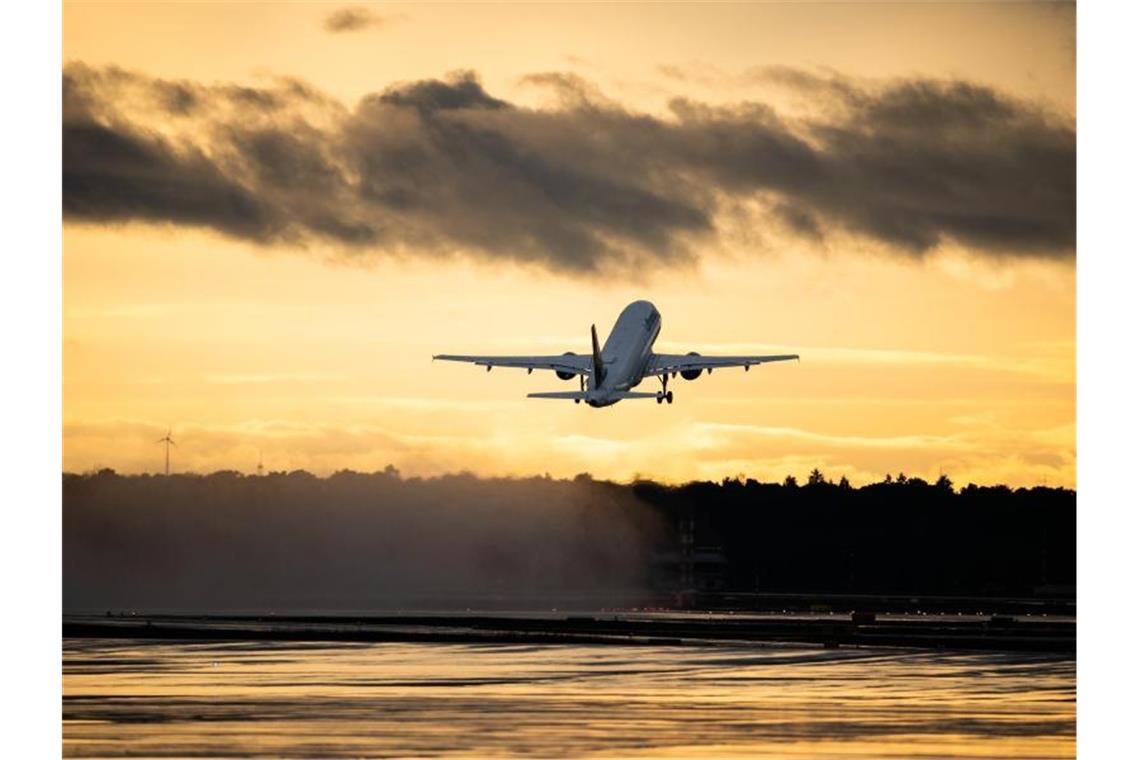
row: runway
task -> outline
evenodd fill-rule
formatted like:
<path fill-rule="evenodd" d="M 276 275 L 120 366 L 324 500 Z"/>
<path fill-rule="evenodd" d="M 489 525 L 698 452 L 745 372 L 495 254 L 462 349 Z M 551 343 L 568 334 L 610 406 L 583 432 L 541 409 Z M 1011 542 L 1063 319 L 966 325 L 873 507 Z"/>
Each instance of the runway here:
<path fill-rule="evenodd" d="M 113 613 L 64 616 L 64 637 L 218 641 L 400 642 L 617 645 L 640 644 L 683 646 L 797 644 L 830 647 L 899 647 L 921 649 L 1076 653 L 1076 616 L 1032 614 L 918 614 L 858 612 L 784 613 L 606 611 L 588 614 L 551 611 L 466 612 L 410 612 L 395 614 L 223 614 L 213 615 Z"/>
<path fill-rule="evenodd" d="M 1033 652 L 941 652 L 874 647 L 826 649 L 815 645 L 718 643 L 691 647 L 624 642 L 611 645 L 410 642 L 222 641 L 97 638 L 64 639 L 63 755 L 67 756 L 294 757 L 587 757 L 914 758 L 1071 758 L 1075 751 L 1075 661 L 1068 656 Z"/>

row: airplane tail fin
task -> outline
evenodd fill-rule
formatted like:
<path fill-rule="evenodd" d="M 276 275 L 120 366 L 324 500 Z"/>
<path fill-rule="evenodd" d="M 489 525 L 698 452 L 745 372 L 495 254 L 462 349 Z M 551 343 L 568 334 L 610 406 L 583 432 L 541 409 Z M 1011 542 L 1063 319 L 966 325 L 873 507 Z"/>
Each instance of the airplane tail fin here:
<path fill-rule="evenodd" d="M 604 368 L 595 325 L 591 325 L 592 348 L 593 354 L 593 367 L 595 388 L 604 378 Z"/>

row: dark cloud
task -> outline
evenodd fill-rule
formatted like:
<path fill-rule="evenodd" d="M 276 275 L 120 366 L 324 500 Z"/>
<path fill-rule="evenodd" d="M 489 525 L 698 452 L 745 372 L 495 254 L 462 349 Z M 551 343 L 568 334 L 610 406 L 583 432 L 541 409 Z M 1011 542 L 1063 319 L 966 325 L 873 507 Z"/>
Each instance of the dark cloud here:
<path fill-rule="evenodd" d="M 391 88 L 382 94 L 366 97 L 364 106 L 374 101 L 397 106 L 407 106 L 429 114 L 436 111 L 454 111 L 466 109 L 500 109 L 508 107 L 507 103 L 489 96 L 482 87 L 474 72 L 466 71 L 454 73 L 448 81 L 429 80 L 411 83 Z"/>
<path fill-rule="evenodd" d="M 586 107 L 593 106 L 611 108 L 619 107 L 618 103 L 606 97 L 595 84 L 576 74 L 563 72 L 545 72 L 525 76 L 520 79 L 521 84 L 532 85 L 550 90 L 559 98 L 561 107 Z"/>
<path fill-rule="evenodd" d="M 101 222 L 138 220 L 200 226 L 259 243 L 326 241 L 351 257 L 398 251 L 439 255 L 461 250 L 491 259 L 533 262 L 554 270 L 584 273 L 621 270 L 638 263 L 675 264 L 694 260 L 697 250 L 715 245 L 727 211 L 752 208 L 750 222 L 827 244 L 838 233 L 861 235 L 902 253 L 921 255 L 950 240 L 991 256 L 1071 257 L 1075 235 L 1075 129 L 1069 121 L 985 87 L 963 82 L 903 81 L 877 86 L 783 68 L 762 72 L 819 104 L 817 118 L 788 120 L 761 102 L 718 107 L 676 99 L 665 118 L 629 111 L 574 74 L 539 74 L 523 80 L 554 92 L 554 105 L 527 109 L 489 95 L 472 72 L 397 85 L 364 98 L 351 111 L 305 84 L 286 79 L 264 88 L 173 82 L 72 63 L 64 71 L 64 209 L 67 219 Z"/>
<path fill-rule="evenodd" d="M 250 190 L 229 178 L 206 156 L 194 149 L 178 151 L 160 137 L 87 123 L 65 125 L 63 145 L 63 210 L 66 217 L 107 221 L 126 221 L 134 219 L 208 227 L 233 236 L 270 240 L 276 236 L 275 210 L 256 198 Z"/>
<path fill-rule="evenodd" d="M 360 7 L 345 7 L 332 12 L 325 18 L 324 27 L 328 32 L 337 33 L 358 31 L 366 28 L 383 24 L 389 21 L 386 17 L 379 15 L 368 9 Z"/>

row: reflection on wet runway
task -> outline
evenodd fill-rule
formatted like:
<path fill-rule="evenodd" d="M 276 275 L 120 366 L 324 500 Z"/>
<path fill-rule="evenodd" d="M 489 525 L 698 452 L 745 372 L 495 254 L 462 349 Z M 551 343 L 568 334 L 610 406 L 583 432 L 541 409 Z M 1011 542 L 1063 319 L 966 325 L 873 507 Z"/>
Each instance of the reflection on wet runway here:
<path fill-rule="evenodd" d="M 123 640 L 64 639 L 64 755 L 118 755 L 425 756 L 447 754 L 481 757 L 511 756 L 844 757 L 1073 757 L 1075 753 L 1075 660 L 1038 654 L 955 654 L 885 650 L 776 647 L 548 646 L 416 644 L 176 643 Z"/>

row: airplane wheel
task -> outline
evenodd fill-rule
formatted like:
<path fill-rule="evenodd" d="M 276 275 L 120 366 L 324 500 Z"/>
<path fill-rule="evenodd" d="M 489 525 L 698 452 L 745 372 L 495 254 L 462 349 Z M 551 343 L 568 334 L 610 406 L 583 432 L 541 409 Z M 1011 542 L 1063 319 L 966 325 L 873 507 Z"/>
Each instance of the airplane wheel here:
<path fill-rule="evenodd" d="M 666 395 L 665 397 L 668 403 L 671 404 L 673 403 L 673 392 L 669 391 Z"/>
<path fill-rule="evenodd" d="M 660 405 L 661 404 L 663 400 L 662 396 L 658 395 L 656 398 L 656 402 Z"/>
<path fill-rule="evenodd" d="M 581 400 L 576 398 L 574 401 L 575 404 L 580 404 Z"/>

